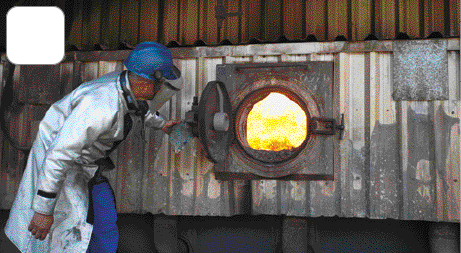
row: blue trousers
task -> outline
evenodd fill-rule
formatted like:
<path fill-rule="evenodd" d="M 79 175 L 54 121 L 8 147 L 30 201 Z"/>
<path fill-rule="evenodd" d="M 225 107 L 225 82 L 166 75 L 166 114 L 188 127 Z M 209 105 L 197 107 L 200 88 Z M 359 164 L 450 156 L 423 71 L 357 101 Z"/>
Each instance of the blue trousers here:
<path fill-rule="evenodd" d="M 117 249 L 119 237 L 119 231 L 116 223 L 117 219 L 114 196 L 112 190 L 105 177 L 99 177 L 97 181 L 93 186 L 92 191 L 92 199 L 94 214 L 94 220 L 93 229 L 87 253 L 115 253 Z"/>

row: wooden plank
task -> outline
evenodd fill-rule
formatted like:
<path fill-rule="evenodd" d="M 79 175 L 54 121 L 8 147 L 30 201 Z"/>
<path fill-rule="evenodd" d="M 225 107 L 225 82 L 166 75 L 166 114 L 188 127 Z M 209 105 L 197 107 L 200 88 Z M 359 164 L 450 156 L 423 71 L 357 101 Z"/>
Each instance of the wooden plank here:
<path fill-rule="evenodd" d="M 139 42 L 150 41 L 154 41 L 154 42 L 159 40 L 158 35 L 158 27 L 159 23 L 158 20 L 159 16 L 158 7 L 158 0 L 148 0 L 146 1 L 140 1 L 140 17 L 141 21 L 139 24 Z"/>
<path fill-rule="evenodd" d="M 333 41 L 337 36 L 342 35 L 347 38 L 348 33 L 347 29 L 348 25 L 348 17 L 347 4 L 347 0 L 342 0 L 338 1 L 328 1 L 328 34 L 327 41 Z"/>
<path fill-rule="evenodd" d="M 198 0 L 183 0 L 180 5 L 185 7 L 180 8 L 180 20 L 181 24 L 179 34 L 180 32 L 180 38 L 179 40 L 181 44 L 186 45 L 190 45 L 194 43 L 198 38 L 198 10 L 199 6 Z"/>
<path fill-rule="evenodd" d="M 82 42 L 85 49 L 90 50 L 94 50 L 94 44 L 100 43 L 101 27 L 101 18 L 102 0 L 97 0 L 95 1 L 85 2 L 83 5 L 83 14 L 82 27 L 83 25 Z"/>
<path fill-rule="evenodd" d="M 164 38 L 165 44 L 169 43 L 171 41 L 179 41 L 178 34 L 178 15 L 179 1 L 181 0 L 165 0 L 164 9 Z"/>
<path fill-rule="evenodd" d="M 113 0 L 111 1 L 103 1 L 103 7 L 101 15 L 101 38 L 100 40 L 102 44 L 108 47 L 113 50 L 118 48 L 119 44 L 119 40 L 118 40 L 120 32 L 120 0 Z"/>
<path fill-rule="evenodd" d="M 376 36 L 380 39 L 394 39 L 396 31 L 395 30 L 395 24 L 397 15 L 395 9 L 395 0 L 376 0 L 375 4 L 376 16 Z"/>
<path fill-rule="evenodd" d="M 120 35 L 119 42 L 126 42 L 133 46 L 137 45 L 139 42 L 139 22 L 138 24 L 139 16 L 139 1 L 135 0 L 128 0 L 124 1 L 120 8 L 121 9 L 120 14 Z"/>
<path fill-rule="evenodd" d="M 371 19 L 375 17 L 372 16 L 371 10 L 373 2 L 372 0 L 352 0 L 352 6 L 355 6 L 352 9 L 352 15 L 351 19 L 352 23 L 352 40 L 357 41 L 364 40 L 371 32 Z"/>
<path fill-rule="evenodd" d="M 399 215 L 398 197 L 399 191 L 399 145 L 395 103 L 392 99 L 391 82 L 391 63 L 392 55 L 388 53 L 384 54 L 380 54 L 370 53 L 371 68 L 370 93 L 370 155 L 370 193 L 369 197 L 370 207 L 370 218 L 379 218 L 377 219 L 389 218 L 398 219 Z"/>
<path fill-rule="evenodd" d="M 283 13 L 283 34 L 290 40 L 297 40 L 302 39 L 303 35 L 303 23 L 302 25 L 303 19 L 303 13 L 304 13 L 302 9 L 303 5 L 301 0 L 283 0 L 283 8 L 284 6 Z"/>

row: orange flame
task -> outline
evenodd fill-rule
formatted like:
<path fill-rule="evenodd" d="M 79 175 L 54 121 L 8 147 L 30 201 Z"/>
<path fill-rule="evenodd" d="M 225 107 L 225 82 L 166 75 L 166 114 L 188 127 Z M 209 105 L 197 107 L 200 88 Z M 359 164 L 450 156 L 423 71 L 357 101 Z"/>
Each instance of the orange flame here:
<path fill-rule="evenodd" d="M 250 112 L 247 119 L 247 141 L 252 149 L 279 151 L 285 149 L 292 149 L 300 146 L 305 139 L 307 134 L 306 114 L 299 105 L 282 94 L 273 92 L 269 94 L 266 98 L 256 103 Z"/>

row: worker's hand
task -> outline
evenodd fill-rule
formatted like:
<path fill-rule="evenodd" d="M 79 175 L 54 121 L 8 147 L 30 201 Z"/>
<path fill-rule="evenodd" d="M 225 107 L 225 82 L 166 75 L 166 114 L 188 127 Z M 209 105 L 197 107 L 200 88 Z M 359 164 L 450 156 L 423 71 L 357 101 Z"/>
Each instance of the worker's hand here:
<path fill-rule="evenodd" d="M 46 215 L 35 212 L 33 217 L 28 228 L 29 231 L 34 235 L 36 239 L 44 240 L 49 232 L 50 228 L 54 221 L 54 219 L 52 215 Z"/>
<path fill-rule="evenodd" d="M 178 120 L 168 120 L 164 127 L 162 129 L 166 134 L 170 134 L 171 132 L 171 128 L 176 124 L 180 123 L 180 121 Z"/>

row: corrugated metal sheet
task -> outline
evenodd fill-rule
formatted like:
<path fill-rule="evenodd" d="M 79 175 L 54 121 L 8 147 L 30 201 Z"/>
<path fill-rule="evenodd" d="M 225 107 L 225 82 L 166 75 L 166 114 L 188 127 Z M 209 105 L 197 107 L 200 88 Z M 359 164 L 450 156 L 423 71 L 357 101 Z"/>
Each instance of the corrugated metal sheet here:
<path fill-rule="evenodd" d="M 459 36 L 459 0 L 331 0 L 327 1 L 311 0 L 231 0 L 223 1 L 225 10 L 229 13 L 241 11 L 243 15 L 228 17 L 224 20 L 220 36 L 217 27 L 217 21 L 215 17 L 215 7 L 218 1 L 192 0 L 105 1 L 101 0 L 88 2 L 81 0 L 76 0 L 73 5 L 60 3 L 70 20 L 67 45 L 73 45 L 91 51 L 95 44 L 102 44 L 116 50 L 122 41 L 134 45 L 147 40 L 156 41 L 166 44 L 172 40 L 184 45 L 191 45 L 199 38 L 209 45 L 215 45 L 226 39 L 235 44 L 246 43 L 252 38 L 268 41 L 276 41 L 279 36 L 283 35 L 290 40 L 301 40 L 311 33 L 320 41 L 332 41 L 341 34 L 351 41 L 363 40 L 370 34 L 374 34 L 380 39 L 394 39 L 399 32 L 407 33 L 411 38 L 425 38 L 433 32 L 439 32 L 445 37 Z"/>
<path fill-rule="evenodd" d="M 184 74 L 185 82 L 184 89 L 160 110 L 173 119 L 184 119 L 186 111 L 191 109 L 193 96 L 200 95 L 206 83 L 216 79 L 216 65 L 224 63 L 310 61 L 334 61 L 335 71 L 336 114 L 344 112 L 346 129 L 335 158 L 335 180 L 313 182 L 266 180 L 220 182 L 215 180 L 212 170 L 212 163 L 206 159 L 198 140 L 194 140 L 180 154 L 175 154 L 169 146 L 167 136 L 158 131 L 136 127 L 139 131 L 131 131 L 129 138 L 111 155 L 118 167 L 108 175 L 117 197 L 117 208 L 119 212 L 160 213 L 171 215 L 212 215 L 227 216 L 246 213 L 298 216 L 328 216 L 381 218 L 459 222 L 460 214 L 460 121 L 461 117 L 459 65 L 460 60 L 459 39 L 451 39 L 449 43 L 448 59 L 449 101 L 393 101 L 392 96 L 392 42 L 377 42 L 370 46 L 356 46 L 352 43 L 316 43 L 204 48 L 172 49 L 175 62 Z M 73 55 L 81 61 L 64 62 L 60 65 L 61 89 L 68 93 L 81 82 L 90 80 L 111 71 L 123 69 L 122 61 L 127 52 L 121 51 L 106 55 L 110 62 L 95 51 L 93 58 L 88 55 Z M 22 156 L 3 140 L 1 179 L 1 206 L 6 209 L 10 208 L 20 180 L 20 163 L 24 162 Z M 19 116 L 19 121 L 27 122 L 23 128 L 11 128 L 14 136 L 22 142 L 29 142 L 40 114 L 32 107 Z M 16 78 L 17 86 L 28 75 L 17 67 Z"/>

